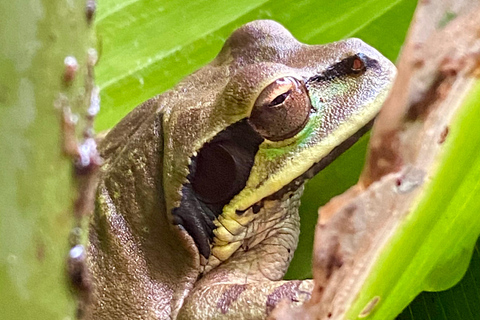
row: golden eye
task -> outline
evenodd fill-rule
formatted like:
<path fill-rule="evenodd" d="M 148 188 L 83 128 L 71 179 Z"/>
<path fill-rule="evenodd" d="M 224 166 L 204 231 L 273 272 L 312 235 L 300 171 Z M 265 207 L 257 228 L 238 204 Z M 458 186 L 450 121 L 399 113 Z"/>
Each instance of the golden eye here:
<path fill-rule="evenodd" d="M 265 88 L 257 98 L 250 116 L 249 121 L 256 131 L 265 138 L 272 141 L 278 141 L 293 137 L 297 133 L 302 130 L 308 121 L 311 105 L 309 97 L 305 87 L 300 81 L 292 77 L 285 77 L 276 80 Z"/>

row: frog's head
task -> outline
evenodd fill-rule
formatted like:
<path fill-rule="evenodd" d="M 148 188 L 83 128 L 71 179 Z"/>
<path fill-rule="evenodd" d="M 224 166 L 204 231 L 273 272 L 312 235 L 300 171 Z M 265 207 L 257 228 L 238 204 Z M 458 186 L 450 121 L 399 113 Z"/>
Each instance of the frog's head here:
<path fill-rule="evenodd" d="M 393 64 L 374 49 L 358 39 L 351 39 L 325 45 L 308 46 L 299 42 L 282 26 L 272 21 L 255 21 L 239 29 L 232 34 L 215 60 L 186 79 L 166 95 L 175 96 L 176 105 L 165 105 L 165 139 L 164 180 L 168 210 L 173 213 L 174 224 L 182 225 L 195 241 L 201 255 L 214 265 L 228 258 L 245 242 L 254 228 L 247 227 L 260 216 L 285 214 L 298 209 L 299 201 L 290 200 L 306 179 L 310 178 L 329 163 L 363 134 L 378 112 L 388 92 L 396 72 Z M 268 212 L 273 205 L 264 206 L 269 201 L 283 203 L 273 212 Z"/>

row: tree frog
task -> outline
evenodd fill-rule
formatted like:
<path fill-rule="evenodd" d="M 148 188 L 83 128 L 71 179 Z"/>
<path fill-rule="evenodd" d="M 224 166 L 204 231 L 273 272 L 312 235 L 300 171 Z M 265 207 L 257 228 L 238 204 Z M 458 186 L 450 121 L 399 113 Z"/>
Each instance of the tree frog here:
<path fill-rule="evenodd" d="M 366 131 L 387 95 L 396 71 L 394 65 L 377 51 L 356 38 L 323 45 L 306 45 L 299 42 L 281 25 L 272 21 L 253 21 L 236 30 L 228 39 L 217 57 L 209 64 L 185 78 L 175 88 L 147 101 L 128 114 L 101 142 L 100 149 L 105 162 L 99 178 L 95 210 L 91 222 L 88 261 L 94 285 L 90 304 L 85 310 L 88 319 L 264 319 L 282 299 L 298 305 L 308 299 L 313 286 L 312 280 L 282 280 L 297 245 L 299 230 L 298 210 L 304 182 L 322 169 Z"/>

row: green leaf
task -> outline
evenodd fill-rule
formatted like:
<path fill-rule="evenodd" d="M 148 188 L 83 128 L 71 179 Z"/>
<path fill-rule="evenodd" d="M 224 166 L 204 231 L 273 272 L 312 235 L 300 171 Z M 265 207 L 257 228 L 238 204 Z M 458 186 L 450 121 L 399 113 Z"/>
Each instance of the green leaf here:
<path fill-rule="evenodd" d="M 36 0 L 21 0 L 17 1 L 1 1 L 0 6 L 0 160 L 2 166 L 0 172 L 0 319 L 74 319 L 76 312 L 76 302 L 66 275 L 66 260 L 70 248 L 69 237 L 74 224 L 72 203 L 75 195 L 71 170 L 71 161 L 62 153 L 63 133 L 61 123 L 61 113 L 56 103 L 61 95 L 66 99 L 70 99 L 72 112 L 78 112 L 79 101 L 84 91 L 84 77 L 86 54 L 91 37 L 85 16 L 85 2 L 46 1 Z M 67 56 L 75 56 L 79 65 L 75 81 L 68 86 L 63 82 L 65 69 L 64 60 Z"/>
<path fill-rule="evenodd" d="M 471 260 L 470 266 L 462 280 L 456 286 L 449 290 L 441 292 L 425 292 L 418 296 L 404 311 L 397 319 L 402 320 L 426 319 L 443 320 L 459 319 L 466 320 L 476 320 L 480 312 L 480 240 L 478 240 Z"/>

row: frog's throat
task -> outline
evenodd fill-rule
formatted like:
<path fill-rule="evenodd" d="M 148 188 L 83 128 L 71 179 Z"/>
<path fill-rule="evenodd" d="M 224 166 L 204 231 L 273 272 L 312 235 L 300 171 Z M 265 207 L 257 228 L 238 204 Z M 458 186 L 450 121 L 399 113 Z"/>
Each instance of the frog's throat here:
<path fill-rule="evenodd" d="M 249 243 L 248 248 L 252 248 L 259 240 L 254 240 L 257 234 L 252 234 L 252 224 L 257 218 L 270 211 L 266 206 L 272 206 L 272 203 L 288 201 L 303 185 L 305 181 L 309 180 L 322 170 L 363 136 L 372 127 L 374 120 L 373 119 L 356 132 L 333 149 L 318 162 L 312 165 L 308 170 L 274 193 L 253 204 L 244 211 L 237 211 L 235 215 L 231 215 L 221 214 L 214 222 L 216 226 L 214 230 L 214 237 L 211 246 L 211 254 L 206 262 L 205 273 L 229 258 L 242 247 L 245 251 L 245 242 Z M 272 222 L 283 217 L 271 217 Z M 289 208 L 292 210 L 298 210 L 299 202 L 296 208 Z M 271 228 L 274 224 L 270 225 L 266 225 L 265 228 Z M 260 230 L 265 233 L 268 230 Z"/>

